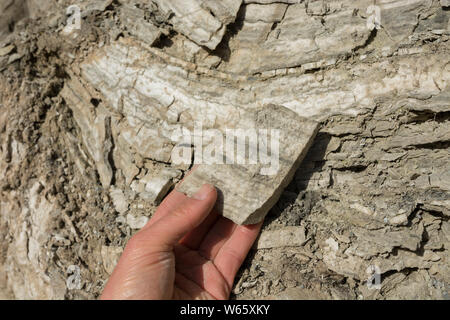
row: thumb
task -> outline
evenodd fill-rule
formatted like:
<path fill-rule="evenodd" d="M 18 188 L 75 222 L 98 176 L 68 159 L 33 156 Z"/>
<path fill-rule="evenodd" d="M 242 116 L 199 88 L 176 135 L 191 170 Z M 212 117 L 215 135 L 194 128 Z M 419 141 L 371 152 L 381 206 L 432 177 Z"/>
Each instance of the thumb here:
<path fill-rule="evenodd" d="M 141 230 L 141 240 L 148 237 L 148 245 L 155 247 L 171 249 L 175 245 L 188 233 L 200 225 L 210 213 L 217 199 L 217 190 L 211 185 L 205 184 L 190 198 L 186 198 L 177 208 L 165 215 L 148 228 Z"/>

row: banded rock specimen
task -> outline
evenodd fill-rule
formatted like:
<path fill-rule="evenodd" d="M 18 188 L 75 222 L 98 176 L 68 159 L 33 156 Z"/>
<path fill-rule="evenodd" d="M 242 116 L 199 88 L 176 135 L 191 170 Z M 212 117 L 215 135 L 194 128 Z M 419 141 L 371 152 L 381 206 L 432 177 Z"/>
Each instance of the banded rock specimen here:
<path fill-rule="evenodd" d="M 233 144 L 230 157 L 227 146 L 221 150 L 227 153 L 223 156 L 228 160 L 232 159 L 232 164 L 201 164 L 177 186 L 177 190 L 191 196 L 205 183 L 212 183 L 218 190 L 218 203 L 217 208 L 221 214 L 238 224 L 255 224 L 261 222 L 272 207 L 278 200 L 285 187 L 290 183 L 293 177 L 317 133 L 318 123 L 301 117 L 285 107 L 269 105 L 248 115 L 239 121 L 237 128 L 251 129 L 254 136 L 236 135 L 236 139 L 246 146 L 244 151 L 238 149 L 235 155 Z M 270 143 L 256 133 L 252 128 L 267 129 L 267 131 L 277 130 L 278 134 L 272 134 Z M 249 165 L 251 152 L 258 155 L 259 160 L 270 164 L 270 168 L 257 161 Z M 263 159 L 270 157 L 270 161 Z M 241 156 L 245 159 L 237 159 Z"/>

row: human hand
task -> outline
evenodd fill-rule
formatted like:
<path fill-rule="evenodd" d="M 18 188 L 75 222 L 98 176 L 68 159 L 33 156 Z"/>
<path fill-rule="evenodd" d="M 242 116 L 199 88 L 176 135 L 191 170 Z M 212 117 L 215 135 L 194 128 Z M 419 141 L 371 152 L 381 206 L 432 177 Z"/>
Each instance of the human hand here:
<path fill-rule="evenodd" d="M 262 223 L 250 226 L 239 226 L 218 214 L 213 208 L 217 198 L 217 191 L 212 185 L 205 185 L 191 198 L 175 190 L 164 200 L 146 226 L 131 238 L 124 251 L 100 298 L 105 300 L 118 299 L 220 299 L 228 299 L 237 272 L 253 244 L 260 230 Z"/>

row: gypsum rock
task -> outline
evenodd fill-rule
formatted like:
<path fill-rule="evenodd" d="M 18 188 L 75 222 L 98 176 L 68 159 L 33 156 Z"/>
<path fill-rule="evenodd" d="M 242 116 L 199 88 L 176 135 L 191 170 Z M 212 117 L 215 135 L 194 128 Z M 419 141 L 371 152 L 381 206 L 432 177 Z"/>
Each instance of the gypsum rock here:
<path fill-rule="evenodd" d="M 94 107 L 91 102 L 92 97 L 80 81 L 73 79 L 70 86 L 65 85 L 61 93 L 71 107 L 73 112 L 74 118 L 81 129 L 84 144 L 89 154 L 94 161 L 103 187 L 108 188 L 111 183 L 113 174 L 111 166 L 108 160 L 108 156 L 112 148 L 111 135 L 111 116 L 103 106 Z"/>
<path fill-rule="evenodd" d="M 421 13 L 430 10 L 430 1 L 416 0 L 404 1 L 392 0 L 377 4 L 381 11 L 381 24 L 383 31 L 369 28 L 368 21 L 372 14 L 368 9 L 374 2 L 369 0 L 309 1 L 287 1 L 261 0 L 257 1 L 245 1 L 239 12 L 235 22 L 229 26 L 228 34 L 232 33 L 232 37 L 225 37 L 222 44 L 217 47 L 214 54 L 222 58 L 222 62 L 204 57 L 209 55 L 207 50 L 189 52 L 185 37 L 175 37 L 173 46 L 165 49 L 173 55 L 188 61 L 204 62 L 211 67 L 218 67 L 221 71 L 234 73 L 242 75 L 249 74 L 269 76 L 283 75 L 304 70 L 311 70 L 333 66 L 343 60 L 347 55 L 366 50 L 373 55 L 383 54 L 384 57 L 395 53 L 401 43 L 407 42 L 420 20 Z M 444 32 L 448 28 L 445 13 L 441 13 L 426 29 Z M 372 38 L 382 38 L 388 36 L 380 47 Z M 411 50 L 407 47 L 402 47 L 400 51 Z"/>
<path fill-rule="evenodd" d="M 313 2 L 283 1 L 272 1 L 248 1 L 243 14 L 237 18 L 240 29 L 237 35 L 231 39 L 229 45 L 233 52 L 227 64 L 222 64 L 221 69 L 241 74 L 252 73 L 264 73 L 272 71 L 282 72 L 283 69 L 302 66 L 305 70 L 334 65 L 344 55 L 367 45 L 376 31 L 370 29 L 367 24 L 368 17 L 372 14 L 367 12 L 368 7 L 373 4 L 372 1 L 317 1 Z M 408 37 L 417 25 L 417 18 L 420 12 L 428 7 L 430 3 L 420 0 L 410 1 L 387 1 L 378 5 L 382 14 L 382 27 L 389 35 L 390 39 L 397 43 Z M 278 10 L 285 8 L 282 15 L 276 14 Z M 271 19 L 264 12 L 273 12 Z M 388 46 L 382 49 L 391 50 Z"/>
<path fill-rule="evenodd" d="M 153 45 L 155 41 L 159 39 L 162 33 L 160 29 L 145 19 L 145 11 L 132 6 L 124 2 L 120 8 L 120 18 L 123 25 L 130 34 L 135 37 L 149 44 L 149 45 Z"/>
<path fill-rule="evenodd" d="M 366 21 L 360 17 L 353 15 L 354 5 L 342 8 L 339 12 L 326 16 L 323 22 L 319 19 L 308 14 L 304 3 L 281 7 L 277 4 L 264 5 L 256 4 L 247 5 L 244 16 L 240 17 L 242 26 L 237 35 L 232 38 L 229 45 L 234 49 L 229 62 L 223 69 L 239 74 L 254 73 L 260 73 L 292 67 L 310 65 L 312 69 L 317 65 L 332 65 L 336 63 L 336 59 L 341 55 L 349 52 L 362 45 L 369 39 L 371 32 L 367 27 Z M 265 12 L 269 6 L 274 14 L 270 20 Z M 282 15 L 275 14 L 282 9 Z"/>
<path fill-rule="evenodd" d="M 196 0 L 154 0 L 158 5 L 159 9 L 169 17 L 169 21 L 173 24 L 175 30 L 185 35 L 190 39 L 200 45 L 205 46 L 213 51 L 221 41 L 225 33 L 227 24 L 233 22 L 243 1 L 241 0 L 210 0 L 206 1 Z"/>
<path fill-rule="evenodd" d="M 217 188 L 218 192 L 217 208 L 222 215 L 238 224 L 255 224 L 261 222 L 269 211 L 278 200 L 282 192 L 292 179 L 315 136 L 318 128 L 318 123 L 301 117 L 285 107 L 269 105 L 262 109 L 247 115 L 247 119 L 241 120 L 237 127 L 265 129 L 278 129 L 280 134 L 279 157 L 279 169 L 276 174 L 264 173 L 262 164 L 249 164 L 246 160 L 244 165 L 234 164 L 201 164 L 177 186 L 177 190 L 191 196 L 205 183 L 211 183 Z M 248 142 L 248 150 L 262 150 L 261 141 Z M 270 151 L 272 156 L 275 151 L 272 147 Z M 247 139 L 244 137 L 237 137 L 237 139 Z M 227 152 L 226 159 L 231 158 Z"/>
<path fill-rule="evenodd" d="M 285 80 L 261 86 L 262 90 L 257 94 L 257 98 L 266 101 L 272 93 L 279 99 L 284 96 L 288 100 L 294 100 L 294 94 L 291 98 L 287 89 L 291 89 L 300 97 L 305 96 L 306 102 L 312 106 L 309 110 L 315 115 L 320 114 L 328 116 L 328 111 L 324 112 L 323 106 L 328 106 L 333 111 L 350 110 L 345 108 L 350 103 L 354 103 L 352 108 L 356 113 L 362 104 L 359 96 L 355 97 L 355 102 L 350 99 L 337 101 L 331 93 L 337 91 L 350 93 L 353 84 L 364 83 L 369 90 L 366 96 L 368 103 L 364 105 L 370 108 L 370 101 L 377 101 L 376 115 L 380 118 L 369 120 L 366 114 L 352 118 L 346 118 L 353 133 L 349 132 L 344 135 L 333 136 L 330 144 L 337 145 L 330 154 L 325 153 L 329 159 L 325 159 L 310 149 L 309 154 L 316 160 L 304 160 L 302 164 L 306 168 L 299 168 L 296 178 L 307 181 L 309 173 L 305 169 L 311 167 L 325 180 L 328 175 L 328 183 L 319 190 L 312 190 L 309 185 L 305 190 L 307 195 L 313 192 L 323 199 L 308 213 L 313 223 L 308 225 L 308 233 L 312 235 L 311 243 L 316 244 L 321 240 L 321 234 L 316 230 L 323 230 L 326 238 L 334 230 L 351 230 L 354 226 L 342 218 L 344 214 L 354 219 L 354 214 L 347 203 L 343 203 L 343 211 L 335 212 L 333 207 L 324 211 L 324 206 L 328 203 L 338 203 L 364 190 L 364 186 L 368 185 L 368 189 L 359 195 L 358 200 L 369 208 L 376 201 L 384 202 L 388 194 L 393 196 L 386 205 L 389 211 L 398 211 L 390 205 L 413 204 L 420 199 L 420 207 L 442 216 L 442 231 L 446 225 L 447 239 L 445 245 L 449 243 L 449 224 L 446 220 L 450 216 L 448 194 L 435 187 L 429 189 L 430 181 L 429 174 L 442 176 L 438 173 L 448 167 L 448 150 L 441 147 L 445 141 L 430 145 L 404 148 L 407 150 L 391 150 L 397 154 L 408 153 L 399 160 L 384 160 L 380 161 L 380 145 L 387 141 L 379 135 L 381 130 L 376 130 L 375 134 L 371 134 L 369 128 L 360 127 L 361 119 L 370 123 L 370 127 L 383 129 L 387 121 L 393 126 L 416 126 L 409 119 L 405 125 L 403 120 L 388 112 L 390 103 L 396 105 L 399 99 L 410 98 L 409 94 L 422 100 L 420 108 L 442 113 L 437 115 L 435 122 L 432 118 L 428 121 L 430 126 L 445 126 L 448 122 L 440 122 L 447 113 L 442 114 L 443 105 L 430 107 L 430 98 L 442 90 L 448 90 L 444 73 L 448 68 L 448 44 L 445 34 L 437 33 L 430 38 L 431 30 L 446 29 L 449 12 L 441 9 L 439 1 L 420 1 L 426 6 L 432 2 L 432 7 L 419 13 L 415 10 L 410 11 L 411 16 L 416 16 L 410 21 L 418 24 L 416 29 L 404 35 L 416 40 L 397 50 L 394 45 L 392 52 L 393 56 L 381 55 L 379 49 L 393 45 L 383 32 L 392 30 L 383 27 L 367 47 L 356 49 L 354 55 L 345 56 L 339 63 L 326 68 L 335 71 L 319 70 L 312 70 L 308 77 L 320 79 L 325 74 L 325 80 L 341 75 L 343 79 L 323 82 L 323 98 L 319 100 L 318 90 L 314 95 L 308 96 L 311 91 L 311 83 L 304 83 L 304 87 L 292 87 L 294 77 L 288 74 L 293 70 L 272 70 L 267 75 Z M 12 297 L 25 299 L 62 298 L 95 298 L 95 294 L 99 294 L 101 288 L 88 283 L 96 283 L 96 279 L 106 279 L 106 275 L 99 269 L 100 248 L 98 239 L 107 239 L 107 230 L 95 234 L 90 230 L 98 230 L 95 223 L 106 220 L 90 219 L 80 216 L 79 222 L 84 225 L 79 230 L 83 242 L 75 241 L 63 251 L 68 254 L 61 255 L 56 264 L 54 258 L 47 249 L 53 246 L 55 237 L 48 240 L 35 236 L 34 231 L 30 232 L 30 222 L 35 214 L 30 215 L 26 196 L 22 190 L 14 188 L 13 190 L 4 192 L 0 207 L 2 220 L 0 228 L 6 236 L 11 234 L 11 241 L 2 241 L 7 248 L 7 262 L 0 266 L 0 297 L 2 293 L 3 274 L 7 274 L 8 287 L 15 289 Z M 417 293 L 428 299 L 436 297 L 431 291 L 440 288 L 434 283 L 442 281 L 448 282 L 449 276 L 448 250 L 438 249 L 433 254 L 427 248 L 431 241 L 435 240 L 434 232 L 426 231 L 433 238 L 428 242 L 422 243 L 425 253 L 420 248 L 418 252 L 400 251 L 399 255 L 379 255 L 388 268 L 383 270 L 391 270 L 383 279 L 383 290 L 379 292 L 378 298 L 387 299 L 391 298 L 404 299 L 410 296 L 398 292 L 389 282 L 392 277 L 408 277 L 404 281 L 400 278 L 404 291 L 408 291 L 411 295 Z M 11 177 L 20 176 L 17 172 L 35 172 L 41 163 L 30 168 L 19 166 L 23 151 L 25 156 L 30 148 L 29 142 L 17 143 L 12 137 L 3 142 L 8 146 L 2 149 L 2 157 L 13 159 L 11 163 L 4 161 L 0 162 L 0 175 L 3 182 L 8 181 Z M 252 268 L 248 267 L 251 276 L 257 274 L 254 267 L 263 263 L 271 263 L 274 269 L 269 269 L 262 278 L 263 285 L 268 282 L 268 277 L 277 269 L 285 272 L 298 274 L 302 273 L 302 266 L 291 259 L 286 263 L 276 255 L 277 261 L 267 261 L 268 253 L 276 251 L 289 252 L 288 248 L 280 250 L 264 250 L 264 260 L 257 257 L 252 261 Z M 86 262 L 86 269 L 83 268 L 83 274 L 87 276 L 88 284 L 75 294 L 66 288 L 66 268 L 78 257 Z M 29 114 L 15 98 L 8 103 L 9 91 L 26 94 L 26 90 L 20 89 L 0 91 L 1 100 L 6 107 L 4 113 L 0 114 L 0 122 L 15 125 L 11 120 L 15 110 Z M 409 68 L 415 86 L 409 87 L 410 81 L 401 77 L 386 86 L 389 90 L 383 100 L 378 100 L 380 93 L 375 89 L 385 76 L 388 79 L 404 73 Z M 366 288 L 367 273 L 366 269 L 370 261 L 361 258 L 360 284 L 353 299 L 359 294 L 359 290 Z M 46 234 L 53 235 L 53 224 L 63 212 L 47 209 L 40 212 L 47 214 L 51 211 L 57 212 L 55 216 L 48 220 L 50 229 Z M 341 122 L 335 119 L 327 125 L 329 131 L 341 131 Z M 362 148 L 359 144 L 369 136 L 375 136 L 377 140 L 373 146 L 367 143 Z M 361 212 L 361 222 L 365 229 L 373 217 Z M 76 149 L 82 144 L 81 132 L 77 131 L 73 137 Z M 347 273 L 354 273 L 358 266 L 348 262 L 343 270 Z M 182 42 L 188 42 L 179 35 L 172 46 L 163 48 L 167 52 Z M 411 276 L 420 273 L 429 273 L 432 278 L 425 279 L 411 278 Z M 339 247 L 337 256 L 340 260 L 349 240 Z M 435 79 L 439 90 L 419 75 L 428 75 L 430 80 Z M 383 1 L 382 5 L 390 5 L 394 3 L 412 3 L 412 1 L 390 1 Z M 386 181 L 372 180 L 373 176 L 381 177 L 376 170 L 381 170 Z M 417 190 L 419 178 L 428 185 L 422 190 Z M 371 167 L 363 170 L 360 166 L 361 161 L 369 161 Z M 39 214 L 36 223 L 43 226 L 48 223 Z M 69 157 L 76 162 L 83 162 L 82 158 L 70 151 L 73 156 Z M 305 107 L 304 102 L 289 103 L 289 107 Z M 297 68 L 296 80 L 304 79 L 301 73 L 304 68 Z M 95 251 L 86 250 L 81 246 L 85 243 L 96 248 Z M 274 0 L 246 0 L 246 2 L 282 2 Z M 350 1 L 355 4 L 373 4 L 373 1 Z M 383 136 L 395 136 L 395 131 L 385 130 Z M 215 81 L 208 89 L 221 90 Z M 136 155 L 117 150 L 122 156 L 127 154 L 131 159 Z M 381 194 L 376 194 L 374 198 L 368 194 L 372 191 L 377 192 L 382 189 Z M 42 193 L 39 197 L 53 202 L 46 194 Z M 333 292 L 343 287 L 335 285 L 329 288 Z M 325 1 L 330 4 L 346 3 L 343 1 Z M 299 0 L 281 0 L 286 3 L 297 3 Z M 415 211 L 417 215 L 411 223 L 416 224 L 415 220 L 423 213 Z M 319 249 L 316 253 L 320 263 L 322 254 Z M 250 294 L 249 299 L 261 295 L 258 285 L 258 295 Z M 220 66 L 226 71 L 226 62 L 222 60 Z M 397 15 L 390 15 L 389 19 L 400 20 Z M 323 1 L 309 1 L 308 12 L 312 4 Z M 370 159 L 363 159 L 369 152 L 373 154 Z M 97 211 L 93 208 L 88 214 L 94 216 Z M 442 298 L 447 298 L 447 291 L 442 290 Z M 352 242 L 358 246 L 359 239 L 352 238 Z M 373 63 L 377 64 L 368 71 L 366 67 Z M 356 78 L 347 77 L 346 74 L 357 74 Z M 330 224 L 329 215 L 333 215 L 334 222 Z M 220 92 L 221 98 L 225 101 L 227 97 Z M 314 285 L 313 281 L 307 280 L 307 285 Z M 350 147 L 347 139 L 354 140 Z M 417 179 L 411 180 L 414 175 L 420 175 Z M 404 194 L 409 197 L 403 198 L 397 194 Z M 407 286 L 413 281 L 417 286 Z M 76 67 L 81 56 L 77 55 Z M 38 132 L 45 137 L 45 130 Z M 237 48 L 231 48 L 231 56 Z M 108 226 L 114 226 L 107 218 Z M 272 284 L 272 292 L 278 288 Z M 295 54 L 286 50 L 286 55 Z M 29 82 L 34 87 L 38 82 Z M 79 189 L 75 189 L 74 194 L 79 194 Z M 251 293 L 252 289 L 246 288 L 246 292 Z M 384 20 L 386 24 L 396 22 Z M 87 176 L 83 183 L 91 180 Z M 362 297 L 367 298 L 366 294 L 362 291 Z M 174 65 L 168 62 L 168 69 Z M 276 102 L 286 106 L 286 102 Z M 425 164 L 427 172 L 422 172 Z M 435 255 L 441 256 L 441 260 L 434 262 L 439 258 Z M 376 209 L 375 213 L 379 215 L 380 210 Z M 314 147 L 319 144 L 317 138 Z M 277 275 L 275 281 L 282 277 Z M 296 210 L 288 213 L 299 213 Z M 387 165 L 386 161 L 394 161 Z M 63 228 L 57 232 L 68 230 Z M 391 171 L 397 171 L 394 176 Z M 309 271 L 315 271 L 313 266 Z M 25 88 L 29 88 L 25 81 Z M 337 228 L 335 222 L 340 223 Z M 387 233 L 393 231 L 388 228 Z M 36 248 L 40 253 L 36 255 Z M 380 218 L 383 222 L 383 213 Z M 393 212 L 393 217 L 398 214 Z M 403 10 L 407 12 L 407 6 Z M 432 71 L 426 71 L 431 67 Z M 427 110 L 425 115 L 429 116 Z M 364 78 L 370 81 L 365 82 Z M 198 60 L 188 60 L 198 62 Z M 274 64 L 279 62 L 274 60 Z M 238 299 L 243 297 L 238 295 Z"/>
<path fill-rule="evenodd" d="M 181 171 L 170 168 L 163 168 L 146 174 L 145 176 L 138 180 L 133 181 L 131 185 L 131 189 L 139 194 L 139 197 L 148 201 L 154 204 L 159 204 L 162 200 L 167 194 L 170 189 L 174 186 L 174 179 L 178 179 L 181 175 Z"/>
<path fill-rule="evenodd" d="M 125 117 L 122 120 L 111 124 L 116 147 L 112 156 L 124 174 L 129 185 L 138 171 L 134 164 L 133 155 L 135 153 L 146 159 L 169 163 L 174 145 L 180 142 L 173 138 L 175 132 L 191 125 L 193 121 L 201 121 L 206 128 L 232 128 L 243 112 L 248 109 L 259 109 L 262 101 L 286 106 L 301 115 L 315 119 L 324 119 L 330 115 L 338 113 L 357 114 L 364 109 L 373 107 L 376 97 L 393 93 L 406 94 L 411 90 L 432 94 L 438 92 L 439 88 L 446 87 L 448 73 L 444 67 L 447 59 L 441 55 L 436 55 L 436 59 L 417 63 L 419 70 L 411 70 L 409 66 L 412 59 L 408 57 L 398 57 L 399 67 L 395 73 L 384 72 L 384 63 L 372 63 L 361 66 L 358 74 L 365 76 L 354 79 L 354 75 L 346 73 L 341 70 L 332 70 L 324 72 L 320 78 L 313 75 L 287 75 L 263 81 L 250 81 L 245 77 L 240 77 L 199 67 L 195 65 L 169 56 L 160 50 L 130 39 L 124 39 L 97 51 L 80 66 L 82 78 L 105 97 L 100 100 L 107 102 L 111 112 Z M 257 12 L 252 16 L 264 21 L 271 16 L 250 7 L 247 13 Z M 276 21 L 280 19 L 277 8 L 274 12 Z M 281 59 L 264 59 L 264 61 L 286 61 Z M 109 165 L 99 163 L 99 168 Z M 109 180 L 109 173 L 102 179 Z M 421 87 L 415 88 L 418 80 Z M 334 52 L 333 55 L 338 56 L 340 52 Z M 403 8 L 396 5 L 391 8 Z M 277 88 L 270 91 L 266 88 Z M 340 13 L 345 15 L 347 11 Z"/>
<path fill-rule="evenodd" d="M 179 140 L 174 136 L 184 128 L 192 129 L 194 121 L 201 122 L 206 129 L 211 128 L 222 129 L 233 128 L 245 110 L 259 110 L 262 101 L 288 107 L 299 114 L 312 119 L 322 120 L 333 114 L 356 114 L 374 107 L 376 98 L 392 94 L 407 95 L 410 91 L 426 95 L 434 95 L 447 86 L 449 73 L 445 68 L 449 57 L 442 54 L 435 54 L 434 59 L 420 59 L 402 56 L 391 62 L 397 72 L 389 72 L 385 62 L 360 64 L 357 77 L 342 70 L 331 70 L 323 72 L 319 78 L 312 74 L 288 75 L 262 81 L 236 78 L 231 75 L 199 67 L 169 56 L 161 51 L 130 39 L 123 39 L 96 51 L 80 65 L 80 75 L 73 74 L 62 93 L 71 108 L 81 109 L 71 102 L 76 97 L 84 97 L 84 108 L 90 108 L 89 92 L 100 92 L 96 99 L 102 100 L 109 112 L 121 120 L 110 121 L 115 145 L 113 156 L 116 166 L 122 170 L 129 186 L 138 171 L 134 164 L 136 156 L 170 164 L 172 151 Z M 108 149 L 102 150 L 102 141 L 97 141 L 97 153 L 104 155 L 97 164 L 102 181 L 110 181 L 108 166 Z M 92 121 L 86 114 L 87 120 L 78 120 L 84 136 L 91 136 L 90 129 L 82 123 Z M 416 70 L 411 70 L 410 66 L 413 61 L 418 64 Z M 86 89 L 76 83 L 83 82 Z M 84 143 L 95 143 L 87 139 Z"/>
<path fill-rule="evenodd" d="M 271 230 L 263 231 L 255 243 L 253 247 L 258 250 L 261 249 L 265 249 L 285 247 L 293 246 L 294 247 L 299 247 L 303 245 L 307 240 L 305 228 L 302 226 L 288 226 L 283 228 L 275 230 Z"/>
<path fill-rule="evenodd" d="M 355 115 L 374 107 L 374 100 L 378 97 L 395 93 L 405 95 L 412 91 L 435 94 L 447 86 L 449 72 L 444 68 L 449 58 L 437 53 L 435 59 L 421 60 L 417 65 L 417 70 L 410 70 L 409 65 L 414 60 L 409 57 L 400 57 L 392 66 L 397 72 L 385 73 L 382 63 L 363 64 L 359 68 L 358 77 L 340 70 L 331 70 L 323 73 L 320 78 L 311 74 L 286 76 L 262 81 L 236 80 L 230 75 L 202 69 L 193 64 L 180 61 L 167 56 L 159 50 L 141 45 L 131 40 L 121 40 L 103 49 L 98 50 L 81 65 L 81 76 L 93 87 L 102 93 L 114 113 L 119 113 L 126 118 L 118 125 L 122 127 L 119 131 L 135 129 L 123 135 L 130 145 L 138 145 L 141 140 L 152 135 L 167 138 L 153 148 L 146 150 L 136 147 L 142 156 L 165 162 L 169 160 L 171 149 L 168 145 L 172 132 L 182 125 L 192 126 L 192 121 L 201 121 L 204 127 L 212 128 L 234 126 L 242 110 L 259 108 L 262 101 L 288 107 L 300 115 L 314 119 L 322 120 L 333 114 L 346 114 Z M 143 129 L 148 132 L 141 137 L 136 134 L 145 124 L 150 124 Z"/>

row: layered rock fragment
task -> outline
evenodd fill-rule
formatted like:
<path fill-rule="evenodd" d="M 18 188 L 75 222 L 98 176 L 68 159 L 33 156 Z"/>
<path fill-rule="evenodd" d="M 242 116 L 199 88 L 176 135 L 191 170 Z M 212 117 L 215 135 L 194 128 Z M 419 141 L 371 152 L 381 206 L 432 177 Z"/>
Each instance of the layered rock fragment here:
<path fill-rule="evenodd" d="M 163 168 L 152 172 L 148 172 L 145 176 L 138 180 L 135 180 L 131 185 L 132 190 L 138 193 L 140 198 L 156 204 L 160 203 L 163 198 L 174 184 L 174 179 L 181 177 L 181 171 L 176 170 L 167 168 Z"/>
<path fill-rule="evenodd" d="M 316 122 L 308 120 L 297 115 L 289 109 L 279 106 L 269 105 L 252 113 L 242 119 L 237 126 L 242 125 L 245 129 L 252 128 L 275 130 L 279 132 L 279 145 L 273 144 L 275 138 L 272 134 L 269 153 L 271 160 L 275 160 L 276 164 L 271 162 L 270 170 L 260 163 L 250 164 L 250 157 L 241 164 L 201 164 L 177 186 L 178 191 L 185 193 L 191 196 L 205 183 L 211 183 L 218 189 L 218 210 L 224 216 L 239 224 L 254 224 L 262 221 L 267 213 L 278 200 L 282 192 L 292 179 L 315 136 L 318 126 Z M 248 154 L 251 154 L 251 150 L 258 150 L 260 160 L 262 149 L 268 146 L 260 139 L 249 139 L 248 148 Z M 244 136 L 237 136 L 237 140 L 247 138 Z M 228 152 L 225 158 L 230 159 Z"/>
<path fill-rule="evenodd" d="M 281 229 L 264 231 L 261 233 L 254 246 L 255 249 L 265 249 L 285 247 L 294 246 L 302 246 L 307 240 L 305 232 L 305 228 L 302 226 L 289 226 Z"/>

